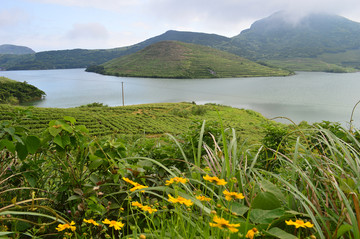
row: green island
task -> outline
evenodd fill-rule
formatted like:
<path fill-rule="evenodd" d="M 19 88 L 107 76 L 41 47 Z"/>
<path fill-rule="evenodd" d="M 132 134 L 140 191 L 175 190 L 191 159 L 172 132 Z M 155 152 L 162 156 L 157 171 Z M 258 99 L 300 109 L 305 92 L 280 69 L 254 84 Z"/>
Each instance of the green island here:
<path fill-rule="evenodd" d="M 86 71 L 91 71 L 103 74 L 110 75 L 132 77 L 170 78 L 220 78 L 243 77 L 270 76 L 284 76 L 291 75 L 292 72 L 274 67 L 265 66 L 251 61 L 236 55 L 215 49 L 210 47 L 193 44 L 176 41 L 163 41 L 151 45 L 133 54 L 116 58 L 99 66 L 89 66 Z"/>
<path fill-rule="evenodd" d="M 38 100 L 42 99 L 46 94 L 41 90 L 32 85 L 29 84 L 25 82 L 20 82 L 6 78 L 7 77 L 0 77 L 0 104 L 8 103 L 11 104 L 16 104 Z"/>
<path fill-rule="evenodd" d="M 191 103 L 152 104 L 117 107 L 109 107 L 100 103 L 95 103 L 79 107 L 66 109 L 22 107 L 0 104 L 0 238 L 190 238 L 276 238 L 285 239 L 308 238 L 360 238 L 359 197 L 360 133 L 354 129 L 344 129 L 338 123 L 324 122 L 310 125 L 305 122 L 287 125 L 274 122 L 253 111 L 212 104 L 198 105 Z"/>

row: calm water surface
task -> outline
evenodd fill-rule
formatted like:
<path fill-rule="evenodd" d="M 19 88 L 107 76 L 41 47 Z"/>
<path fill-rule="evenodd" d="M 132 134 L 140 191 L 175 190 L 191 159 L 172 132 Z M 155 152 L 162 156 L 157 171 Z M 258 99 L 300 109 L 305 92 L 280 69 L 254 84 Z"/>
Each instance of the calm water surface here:
<path fill-rule="evenodd" d="M 209 102 L 233 106 L 233 107 L 251 109 L 259 112 L 269 118 L 280 116 L 288 117 L 298 123 L 303 120 L 310 122 L 318 122 L 323 120 L 336 121 L 345 125 L 349 122 L 352 109 L 360 99 L 360 73 L 353 73 L 341 74 L 313 72 L 297 72 L 295 76 L 282 77 L 235 78 L 215 79 L 168 79 L 134 78 L 106 76 L 86 72 L 82 69 L 68 69 L 64 70 L 7 71 L 0 72 L 0 76 L 4 76 L 19 81 L 26 81 L 45 91 L 47 95 L 45 99 L 32 104 L 39 107 L 74 107 L 95 102 L 100 102 L 110 106 L 117 106 L 122 105 L 121 85 L 124 84 L 125 105 L 141 104 L 145 103 L 194 101 L 200 104 Z M 360 125 L 360 108 L 354 112 L 356 125 Z"/>

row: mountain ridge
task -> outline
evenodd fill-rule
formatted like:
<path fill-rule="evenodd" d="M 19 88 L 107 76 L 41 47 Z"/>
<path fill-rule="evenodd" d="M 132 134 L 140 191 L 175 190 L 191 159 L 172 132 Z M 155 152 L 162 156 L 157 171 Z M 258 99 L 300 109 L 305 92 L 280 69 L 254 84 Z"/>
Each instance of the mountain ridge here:
<path fill-rule="evenodd" d="M 154 43 L 135 53 L 117 58 L 103 64 L 97 68 L 89 68 L 86 70 L 109 75 L 132 77 L 172 78 L 219 78 L 267 76 L 283 76 L 290 75 L 291 72 L 275 68 L 271 68 L 251 61 L 236 55 L 198 44 L 186 43 L 178 41 L 163 41 Z"/>
<path fill-rule="evenodd" d="M 31 54 L 35 53 L 35 51 L 28 47 L 24 46 L 20 46 L 9 44 L 4 44 L 0 45 L 0 54 L 12 54 L 16 55 Z"/>
<path fill-rule="evenodd" d="M 214 34 L 170 30 L 162 34 L 130 46 L 108 49 L 91 50 L 79 49 L 52 51 L 41 52 L 29 55 L 15 56 L 0 56 L 0 68 L 7 70 L 42 69 L 48 69 L 85 68 L 91 65 L 98 65 L 121 56 L 132 54 L 156 42 L 167 40 L 174 40 L 208 46 L 244 57 L 254 61 L 260 61 L 266 64 L 276 64 L 282 67 L 287 67 L 291 70 L 345 72 L 360 68 L 360 55 L 355 53 L 360 49 L 360 42 L 356 39 L 360 39 L 360 24 L 340 16 L 321 13 L 311 14 L 296 22 L 290 18 L 290 24 L 285 24 L 284 20 L 287 16 L 282 12 L 278 12 L 254 22 L 249 29 L 244 30 L 232 38 Z M 290 61 L 295 62 L 304 62 L 301 64 L 286 64 Z M 311 68 L 305 68 L 310 64 L 314 66 Z M 327 68 L 319 67 L 329 64 Z"/>

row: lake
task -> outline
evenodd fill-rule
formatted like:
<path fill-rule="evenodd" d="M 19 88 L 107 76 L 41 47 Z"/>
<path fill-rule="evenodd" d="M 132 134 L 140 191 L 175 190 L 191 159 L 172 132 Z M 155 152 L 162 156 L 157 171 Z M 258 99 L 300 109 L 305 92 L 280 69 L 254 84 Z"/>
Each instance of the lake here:
<path fill-rule="evenodd" d="M 62 108 L 73 107 L 98 102 L 111 106 L 122 106 L 122 82 L 124 87 L 125 105 L 165 102 L 196 102 L 197 104 L 214 103 L 255 110 L 269 118 L 281 116 L 290 118 L 297 123 L 303 120 L 310 122 L 319 122 L 323 120 L 340 122 L 347 127 L 354 106 L 360 99 L 360 73 L 349 73 L 343 74 L 316 72 L 299 72 L 295 75 L 286 77 L 227 78 L 221 79 L 167 79 L 137 78 L 106 76 L 86 72 L 82 69 L 67 69 L 63 70 L 4 71 L 0 72 L 0 76 L 4 76 L 21 82 L 25 81 L 46 92 L 47 96 L 44 100 L 31 103 L 38 107 L 58 107 Z M 354 115 L 355 125 L 360 126 L 360 105 Z"/>

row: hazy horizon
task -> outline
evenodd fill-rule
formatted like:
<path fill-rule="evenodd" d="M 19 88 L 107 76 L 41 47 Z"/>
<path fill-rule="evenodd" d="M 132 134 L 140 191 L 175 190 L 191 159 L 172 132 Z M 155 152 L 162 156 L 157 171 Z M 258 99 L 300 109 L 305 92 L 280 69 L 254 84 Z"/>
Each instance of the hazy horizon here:
<path fill-rule="evenodd" d="M 10 44 L 30 47 L 37 52 L 49 50 L 57 50 L 81 48 L 88 49 L 107 49 L 132 45 L 171 30 L 212 33 L 228 37 L 233 37 L 249 27 L 255 21 L 269 16 L 278 11 L 284 10 L 288 12 L 292 19 L 296 19 L 310 12 L 325 12 L 339 15 L 360 23 L 360 2 L 353 0 L 338 1 L 332 0 L 321 0 L 317 1 L 303 0 L 274 0 L 270 1 L 262 0 L 226 0 L 222 1 L 208 0 L 186 0 L 182 1 L 170 0 L 135 0 L 131 1 L 117 0 L 12 0 L 2 2 L 0 9 L 0 44 Z"/>

